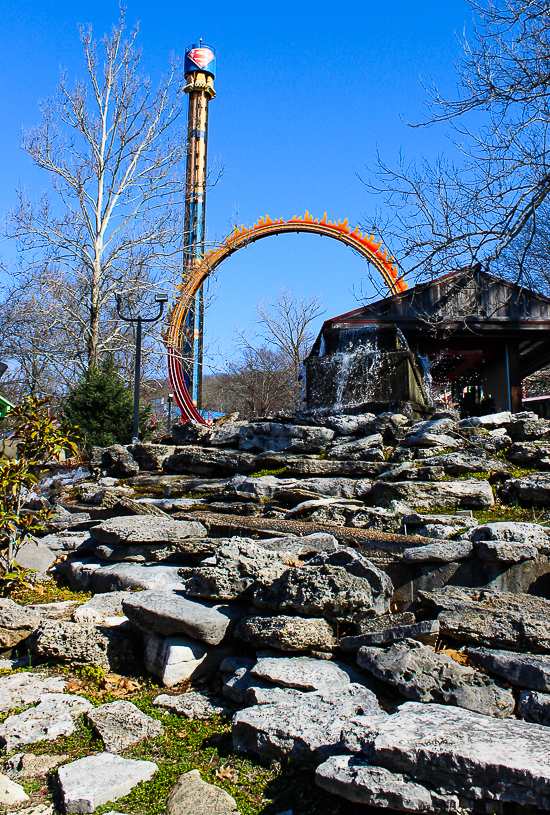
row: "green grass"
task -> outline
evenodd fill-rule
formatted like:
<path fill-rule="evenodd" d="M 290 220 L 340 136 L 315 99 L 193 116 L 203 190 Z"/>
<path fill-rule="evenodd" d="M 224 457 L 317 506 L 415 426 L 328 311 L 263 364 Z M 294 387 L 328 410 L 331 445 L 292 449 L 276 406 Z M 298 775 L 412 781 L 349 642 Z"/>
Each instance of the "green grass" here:
<path fill-rule="evenodd" d="M 329 795 L 315 786 L 313 771 L 284 762 L 275 761 L 267 766 L 249 756 L 236 755 L 232 750 L 231 723 L 228 717 L 214 716 L 205 721 L 191 721 L 153 706 L 152 701 L 160 690 L 155 682 L 147 680 L 139 690 L 125 697 L 148 715 L 160 721 L 165 731 L 156 738 L 145 741 L 123 752 L 124 757 L 154 761 L 159 769 L 150 781 L 140 783 L 125 797 L 108 803 L 95 810 L 100 815 L 114 809 L 134 815 L 164 815 L 167 798 L 181 774 L 197 768 L 205 781 L 221 787 L 234 797 L 242 815 L 273 815 L 291 809 L 294 815 L 311 815 L 329 812 L 333 815 L 350 815 L 350 803 Z M 102 743 L 84 717 L 80 715 L 75 733 L 69 736 L 17 748 L 14 752 L 31 752 L 35 754 L 67 754 L 72 761 L 104 750 Z M 19 779 L 34 804 L 47 802 L 56 794 L 56 770 L 52 769 L 47 778 Z M 115 700 L 115 695 L 101 690 L 104 677 L 102 672 L 84 669 L 77 672 L 88 681 L 87 688 L 77 692 L 96 705 Z M 0 717 L 1 721 L 19 711 L 12 711 Z"/>
<path fill-rule="evenodd" d="M 265 476 L 279 476 L 285 473 L 287 469 L 286 467 L 275 469 L 265 469 L 255 472 L 248 476 L 250 478 L 257 478 Z"/>

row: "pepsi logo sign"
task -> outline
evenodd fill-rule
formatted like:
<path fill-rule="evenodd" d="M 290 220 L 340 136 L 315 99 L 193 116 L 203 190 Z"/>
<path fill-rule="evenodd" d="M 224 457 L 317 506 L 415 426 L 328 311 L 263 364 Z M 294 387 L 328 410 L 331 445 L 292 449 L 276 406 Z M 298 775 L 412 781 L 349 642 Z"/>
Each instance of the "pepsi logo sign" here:
<path fill-rule="evenodd" d="M 202 48 L 195 48 L 190 51 L 187 56 L 200 68 L 205 68 L 208 64 L 214 60 L 214 53 L 208 48 L 200 47 Z"/>

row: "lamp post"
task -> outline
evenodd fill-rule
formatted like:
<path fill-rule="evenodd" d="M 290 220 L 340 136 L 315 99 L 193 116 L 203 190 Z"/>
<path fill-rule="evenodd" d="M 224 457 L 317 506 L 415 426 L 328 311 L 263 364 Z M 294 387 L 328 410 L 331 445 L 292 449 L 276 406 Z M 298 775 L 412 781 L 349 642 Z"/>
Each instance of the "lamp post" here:
<path fill-rule="evenodd" d="M 165 303 L 169 300 L 167 295 L 156 295 L 155 300 L 160 306 L 158 314 L 151 318 L 145 318 L 140 314 L 136 317 L 124 317 L 121 312 L 122 302 L 122 295 L 119 293 L 115 293 L 117 308 L 117 312 L 121 320 L 131 323 L 137 323 L 136 337 L 135 360 L 134 397 L 134 413 L 133 436 L 132 440 L 134 444 L 138 442 L 139 426 L 139 406 L 140 386 L 141 364 L 141 349 L 142 323 L 155 323 L 160 319 L 163 313 Z"/>
<path fill-rule="evenodd" d="M 167 398 L 168 406 L 167 432 L 169 433 L 171 429 L 172 413 L 172 405 L 174 398 L 174 397 L 173 393 L 169 393 Z"/>

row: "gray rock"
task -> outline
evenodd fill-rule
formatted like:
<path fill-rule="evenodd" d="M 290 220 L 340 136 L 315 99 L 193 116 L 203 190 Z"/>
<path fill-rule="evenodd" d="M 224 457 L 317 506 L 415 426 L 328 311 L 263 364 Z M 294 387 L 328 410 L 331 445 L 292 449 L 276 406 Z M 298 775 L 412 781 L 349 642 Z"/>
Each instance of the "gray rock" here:
<path fill-rule="evenodd" d="M 252 676 L 282 687 L 305 691 L 337 689 L 352 682 L 363 684 L 361 674 L 348 665 L 330 660 L 323 660 L 307 657 L 261 657 L 251 669 Z"/>
<path fill-rule="evenodd" d="M 542 691 L 550 691 L 550 656 L 527 654 L 520 654 L 508 651 L 487 649 L 467 648 L 465 652 L 473 663 L 484 670 L 502 678 L 510 684 L 525 688 Z"/>
<path fill-rule="evenodd" d="M 534 473 L 520 478 L 507 480 L 502 495 L 504 499 L 510 501 L 518 501 L 525 506 L 550 506 L 550 473 Z"/>
<path fill-rule="evenodd" d="M 412 432 L 400 443 L 404 447 L 421 447 L 434 448 L 438 447 L 455 449 L 460 446 L 460 441 L 444 433 L 438 433 L 422 432 L 418 433 Z M 412 431 L 416 430 L 413 426 Z"/>
<path fill-rule="evenodd" d="M 82 512 L 74 513 L 69 512 L 59 505 L 56 506 L 57 512 L 48 522 L 47 529 L 51 532 L 55 532 L 70 529 L 84 524 L 88 525 L 91 521 L 91 516 L 87 513 Z"/>
<path fill-rule="evenodd" d="M 162 733 L 163 729 L 159 721 L 145 714 L 129 701 L 120 699 L 113 702 L 101 705 L 87 712 L 87 718 L 93 725 L 102 740 L 106 750 L 113 753 L 118 753 L 130 746 L 146 739 L 153 739 Z"/>
<path fill-rule="evenodd" d="M 112 626 L 100 626 L 64 621 L 48 621 L 41 624 L 33 634 L 31 644 L 32 652 L 48 659 L 53 659 L 72 664 L 90 664 L 113 670 L 119 670 L 137 661 L 141 650 L 140 636 L 128 623 Z"/>
<path fill-rule="evenodd" d="M 527 652 L 550 653 L 550 601 L 532 595 L 474 589 L 462 589 L 447 587 L 436 592 L 422 592 L 422 596 L 436 608 L 444 609 L 438 616 L 441 634 L 466 643 L 470 643 L 491 648 Z"/>
<path fill-rule="evenodd" d="M 14 805 L 28 801 L 29 797 L 25 792 L 22 786 L 14 782 L 4 775 L 0 774 L 0 804 L 9 805 Z"/>
<path fill-rule="evenodd" d="M 41 604 L 33 604 L 25 607 L 27 611 L 38 616 L 41 622 L 48 620 L 53 620 L 70 619 L 72 614 L 79 605 L 81 605 L 81 601 L 75 600 Z"/>
<path fill-rule="evenodd" d="M 178 448 L 176 452 L 165 460 L 163 466 L 165 471 L 171 473 L 186 473 L 204 476 L 213 476 L 238 473 L 246 474 L 258 469 L 256 465 L 256 457 L 248 453 L 235 451 L 195 446 L 190 446 L 182 448 Z"/>
<path fill-rule="evenodd" d="M 171 712 L 181 715 L 188 719 L 195 720 L 206 720 L 216 715 L 230 715 L 232 711 L 223 700 L 207 696 L 201 693 L 193 691 L 177 695 L 162 694 L 156 697 L 152 703 L 156 706 L 165 707 Z"/>
<path fill-rule="evenodd" d="M 357 660 L 359 665 L 376 677 L 393 685 L 407 698 L 417 701 L 451 704 L 498 718 L 510 716 L 514 712 L 515 701 L 511 692 L 500 688 L 486 675 L 468 666 L 460 664 L 444 653 L 436 653 L 430 648 L 412 639 L 395 644 L 387 650 L 364 646 L 358 651 Z"/>
<path fill-rule="evenodd" d="M 223 695 L 239 705 L 248 704 L 249 693 L 252 688 L 272 690 L 273 686 L 270 682 L 262 680 L 252 674 L 250 667 L 240 667 L 230 674 L 224 673 Z"/>
<path fill-rule="evenodd" d="M 477 520 L 473 517 L 469 517 L 464 515 L 448 514 L 430 514 L 424 513 L 420 514 L 412 513 L 403 516 L 402 521 L 404 527 L 403 532 L 406 530 L 408 534 L 415 533 L 413 534 L 424 535 L 420 530 L 436 526 L 445 526 L 449 527 L 449 534 L 453 534 L 460 530 L 470 529 L 478 526 Z"/>
<path fill-rule="evenodd" d="M 352 435 L 369 434 L 377 417 L 374 414 L 369 413 L 354 416 L 338 415 L 326 417 L 323 421 L 326 426 L 335 431 L 336 435 L 347 436 Z"/>
<path fill-rule="evenodd" d="M 70 531 L 47 535 L 41 539 L 41 543 L 47 546 L 52 552 L 59 553 L 68 552 L 73 553 L 77 551 L 83 553 L 91 550 L 93 546 L 88 532 Z"/>
<path fill-rule="evenodd" d="M 168 517 L 158 517 L 128 516 L 105 521 L 92 529 L 92 535 L 95 540 L 108 544 L 138 545 L 142 543 L 173 544 L 191 538 L 201 538 L 207 535 L 205 527 L 196 521 L 175 520 Z"/>
<path fill-rule="evenodd" d="M 52 769 L 67 761 L 70 756 L 62 754 L 51 755 L 47 754 L 35 755 L 32 753 L 18 753 L 8 758 L 5 764 L 6 771 L 10 777 L 15 778 L 19 776 L 28 777 L 32 777 L 45 776 Z"/>
<path fill-rule="evenodd" d="M 239 449 L 249 451 L 271 451 L 275 452 L 284 451 L 302 453 L 313 453 L 318 452 L 328 445 L 334 437 L 334 431 L 327 428 L 290 425 L 271 422 L 255 422 L 241 425 L 239 429 Z"/>
<path fill-rule="evenodd" d="M 96 558 L 80 558 L 56 565 L 56 572 L 66 576 L 73 590 L 90 591 L 97 593 L 102 593 L 132 589 L 143 589 L 148 590 L 161 589 L 165 590 L 183 588 L 183 582 L 179 576 L 179 565 L 143 565 L 135 563 L 115 563 L 106 565 Z"/>
<path fill-rule="evenodd" d="M 90 813 L 100 806 L 110 801 L 114 801 L 128 794 L 137 784 L 150 780 L 158 769 L 157 765 L 151 761 L 126 759 L 106 752 L 83 757 L 58 769 L 59 784 L 64 807 L 66 813 Z"/>
<path fill-rule="evenodd" d="M 332 627 L 323 619 L 311 619 L 279 615 L 275 617 L 246 617 L 240 621 L 234 633 L 235 637 L 243 639 L 256 648 L 271 647 L 284 651 L 300 651 L 307 650 L 330 651 L 336 646 L 336 641 Z"/>
<path fill-rule="evenodd" d="M 343 732 L 351 719 L 363 713 L 370 713 L 375 721 L 387 717 L 380 708 L 374 694 L 361 685 L 347 684 L 336 690 L 324 690 L 290 697 L 284 702 L 258 705 L 236 712 L 232 725 L 233 746 L 236 752 L 252 752 L 264 760 L 286 757 L 299 764 L 317 764 L 333 755 L 347 752 L 343 737 Z"/>
<path fill-rule="evenodd" d="M 26 707 L 36 702 L 45 694 L 62 694 L 67 684 L 67 680 L 63 678 L 48 676 L 38 673 L 24 672 L 0 677 L 0 712 L 6 712 L 10 710 Z"/>
<path fill-rule="evenodd" d="M 139 465 L 127 448 L 121 445 L 113 445 L 106 448 L 92 447 L 90 455 L 90 469 L 92 473 L 98 473 L 110 476 L 135 476 L 139 471 Z"/>
<path fill-rule="evenodd" d="M 474 544 L 474 551 L 476 556 L 481 560 L 492 562 L 518 563 L 528 560 L 533 560 L 537 559 L 539 552 L 537 548 L 533 546 L 527 546 L 523 544 L 501 541 L 487 541 Z"/>
<path fill-rule="evenodd" d="M 546 470 L 550 469 L 550 444 L 547 442 L 518 442 L 511 445 L 506 452 L 506 458 L 518 467 L 529 469 Z"/>
<path fill-rule="evenodd" d="M 89 600 L 76 608 L 72 614 L 72 620 L 78 623 L 100 625 L 115 625 L 122 622 L 126 619 L 122 609 L 122 604 L 123 600 L 132 594 L 129 592 L 108 592 L 110 593 L 97 594 Z"/>
<path fill-rule="evenodd" d="M 386 614 L 361 621 L 357 627 L 360 633 L 376 633 L 385 631 L 396 627 L 408 625 L 413 625 L 416 621 L 415 615 L 411 612 L 405 612 L 397 614 Z"/>
<path fill-rule="evenodd" d="M 246 691 L 244 695 L 244 703 L 248 706 L 279 703 L 286 704 L 293 704 L 298 701 L 303 696 L 302 692 L 294 689 L 274 687 L 267 687 L 268 682 L 267 683 L 251 684 Z"/>
<path fill-rule="evenodd" d="M 123 602 L 123 609 L 126 615 L 133 624 L 145 631 L 165 635 L 184 634 L 212 645 L 217 645 L 244 614 L 245 610 L 236 606 L 218 605 L 214 606 L 199 602 L 188 600 L 181 592 L 165 591 L 139 591 Z"/>
<path fill-rule="evenodd" d="M 507 432 L 513 441 L 521 441 L 540 440 L 547 439 L 550 435 L 550 421 L 543 419 L 539 419 L 537 415 L 530 411 L 525 411 L 520 413 L 512 415 L 511 421 L 506 427 Z"/>
<path fill-rule="evenodd" d="M 472 556 L 473 546 L 471 542 L 467 540 L 459 540 L 457 541 L 451 541 L 439 542 L 405 549 L 402 556 L 404 562 L 439 562 L 444 563 L 451 562 L 455 562 L 466 559 Z"/>
<path fill-rule="evenodd" d="M 206 558 L 212 556 L 223 541 L 222 539 L 196 538 L 190 538 L 178 543 L 170 544 L 139 544 L 128 546 L 117 544 L 107 544 L 99 545 L 94 541 L 94 553 L 100 560 L 112 563 L 129 562 L 153 564 L 172 563 L 192 565 L 198 564 Z"/>
<path fill-rule="evenodd" d="M 492 489 L 488 482 L 473 479 L 461 481 L 425 482 L 399 482 L 387 483 L 378 481 L 373 484 L 370 493 L 365 496 L 365 501 L 370 505 L 386 507 L 393 501 L 401 501 L 417 509 L 430 509 L 435 506 L 443 506 L 479 509 L 494 505 L 494 498 Z"/>
<path fill-rule="evenodd" d="M 479 454 L 460 451 L 443 454 L 424 459 L 424 463 L 428 465 L 442 467 L 446 474 L 457 476 L 469 473 L 476 472 L 492 473 L 493 472 L 506 472 L 507 468 L 504 462 L 498 459 L 491 459 Z"/>
<path fill-rule="evenodd" d="M 165 460 L 170 456 L 174 454 L 176 450 L 174 446 L 146 443 L 140 443 L 128 446 L 128 450 L 139 465 L 140 470 L 153 471 L 161 471 Z"/>
<path fill-rule="evenodd" d="M 364 759 L 352 756 L 333 756 L 317 768 L 315 779 L 317 785 L 325 791 L 342 797 L 355 803 L 407 812 L 436 813 L 458 810 L 459 800 L 455 798 L 453 807 L 441 806 L 441 796 L 432 793 L 425 787 L 412 781 L 405 775 L 391 772 L 383 767 L 373 766 Z"/>
<path fill-rule="evenodd" d="M 180 776 L 175 786 L 170 793 L 167 800 L 166 815 L 238 815 L 239 811 L 234 798 L 221 788 L 208 783 L 203 780 L 198 770 L 191 770 Z"/>
<path fill-rule="evenodd" d="M 21 641 L 27 638 L 38 623 L 38 616 L 22 606 L 7 598 L 0 598 L 0 648 L 6 649 L 11 648 Z"/>
<path fill-rule="evenodd" d="M 222 600 L 230 600 L 252 595 L 258 583 L 270 583 L 282 575 L 287 567 L 278 552 L 269 550 L 250 541 L 235 538 L 221 545 L 215 552 L 215 564 L 201 566 L 193 570 L 190 578 L 186 582 L 186 592 L 191 596 Z"/>
<path fill-rule="evenodd" d="M 7 753 L 21 745 L 32 744 L 44 740 L 54 740 L 60 736 L 68 736 L 76 730 L 75 721 L 81 713 L 88 711 L 93 707 L 89 701 L 80 696 L 61 693 L 42 694 L 37 706 L 28 709 L 21 713 L 8 717 L 0 726 L 0 743 Z"/>
<path fill-rule="evenodd" d="M 18 565 L 24 569 L 34 571 L 43 574 L 56 562 L 56 555 L 51 551 L 47 545 L 40 541 L 29 540 L 18 547 L 15 553 L 15 560 Z"/>
<path fill-rule="evenodd" d="M 460 708 L 410 702 L 401 706 L 395 714 L 386 718 L 363 717 L 364 749 L 372 765 L 381 765 L 393 772 L 407 774 L 411 779 L 443 792 L 447 790 L 465 800 L 462 805 L 471 808 L 488 807 L 492 812 L 501 803 L 529 805 L 548 810 L 550 803 L 550 731 L 542 726 L 512 719 L 500 721 Z"/>
<path fill-rule="evenodd" d="M 342 637 L 339 642 L 340 648 L 345 651 L 353 651 L 367 645 L 380 646 L 385 646 L 408 639 L 417 640 L 425 644 L 435 645 L 439 632 L 439 622 L 435 620 L 427 620 L 421 622 L 405 625 L 390 627 L 384 630 L 370 633 L 363 633 L 356 636 L 350 636 Z"/>
<path fill-rule="evenodd" d="M 319 532 L 299 537 L 292 536 L 255 541 L 256 544 L 261 547 L 277 553 L 281 556 L 284 562 L 289 562 L 289 558 L 293 560 L 298 559 L 305 559 L 314 554 L 325 551 L 329 552 L 340 548 L 340 545 L 336 538 L 328 533 Z"/>
<path fill-rule="evenodd" d="M 285 468 L 285 477 L 293 476 L 303 478 L 318 476 L 325 477 L 341 477 L 350 478 L 354 477 L 371 478 L 376 477 L 382 472 L 389 468 L 388 463 L 383 462 L 324 460 L 297 456 L 287 453 L 279 453 L 267 452 L 257 455 L 255 463 L 255 469 L 276 469 Z"/>
<path fill-rule="evenodd" d="M 525 690 L 520 693 L 517 709 L 517 716 L 524 720 L 546 726 L 550 726 L 550 694 L 531 690 Z"/>
<path fill-rule="evenodd" d="M 539 524 L 515 522 L 496 522 L 475 527 L 461 536 L 470 540 L 475 544 L 480 542 L 495 541 L 511 542 L 539 549 L 545 553 L 550 553 L 550 538 L 547 529 Z"/>
<path fill-rule="evenodd" d="M 186 680 L 195 679 L 215 671 L 223 660 L 235 651 L 233 646 L 223 644 L 215 646 L 208 646 L 192 638 L 183 635 L 163 637 L 149 632 L 146 636 L 146 644 L 144 661 L 146 669 L 161 680 L 164 686 L 170 687 Z"/>
<path fill-rule="evenodd" d="M 383 443 L 383 437 L 379 434 L 372 435 L 355 441 L 351 441 L 340 444 L 333 445 L 329 452 L 329 457 L 335 459 L 345 461 L 358 461 L 362 460 L 371 461 L 375 461 L 384 460 L 382 447 Z M 378 457 L 382 451 L 382 458 Z"/>
<path fill-rule="evenodd" d="M 456 423 L 459 428 L 465 428 L 482 426 L 487 429 L 491 429 L 501 427 L 505 427 L 512 421 L 513 415 L 508 411 L 503 411 L 498 413 L 483 415 L 485 416 L 465 418 Z"/>
<path fill-rule="evenodd" d="M 254 605 L 259 608 L 270 608 L 281 613 L 291 611 L 304 615 L 324 618 L 330 621 L 359 621 L 364 618 L 387 612 L 393 589 L 390 579 L 368 560 L 352 550 L 343 549 L 318 555 L 301 568 L 288 570 L 272 583 L 258 586 L 254 595 Z"/>

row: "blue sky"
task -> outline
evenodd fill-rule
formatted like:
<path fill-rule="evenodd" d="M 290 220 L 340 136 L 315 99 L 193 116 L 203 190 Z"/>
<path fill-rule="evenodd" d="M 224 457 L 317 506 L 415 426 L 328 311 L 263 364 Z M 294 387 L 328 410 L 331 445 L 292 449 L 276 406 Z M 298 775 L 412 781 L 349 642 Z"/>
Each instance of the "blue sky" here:
<path fill-rule="evenodd" d="M 185 46 L 201 37 L 216 47 L 218 59 L 217 96 L 210 106 L 209 160 L 225 164 L 224 176 L 209 194 L 207 209 L 208 238 L 212 241 L 226 236 L 235 220 L 248 225 L 264 214 L 288 218 L 308 210 L 317 217 L 327 211 L 330 219 L 347 217 L 351 224 L 365 223 L 378 203 L 358 178 L 374 160 L 377 149 L 390 164 L 401 150 L 407 157 L 433 156 L 445 147 L 445 129 L 410 129 L 403 120 L 418 120 L 426 98 L 420 79 L 432 78 L 451 92 L 459 47 L 457 37 L 471 20 L 466 0 L 411 2 L 407 0 L 350 0 L 347 4 L 323 2 L 233 3 L 216 1 L 200 4 L 127 0 L 127 22 L 140 21 L 144 68 L 155 78 L 166 66 L 171 52 L 183 53 Z M 104 0 L 95 3 L 61 0 L 1 0 L 0 46 L 1 128 L 0 213 L 14 204 L 14 187 L 21 182 L 34 196 L 48 184 L 19 147 L 20 128 L 39 122 L 38 102 L 53 92 L 63 66 L 74 79 L 83 73 L 77 25 L 90 22 L 98 36 L 118 19 L 118 3 Z M 233 255 L 221 268 L 214 287 L 217 296 L 208 313 L 206 329 L 210 347 L 229 352 L 235 327 L 249 328 L 254 320 L 253 303 L 275 297 L 282 286 L 323 297 L 327 317 L 358 307 L 354 294 L 365 275 L 364 261 L 336 242 L 314 236 L 296 235 L 268 239 Z M 14 250 L 4 245 L 0 250 L 8 258 Z"/>

